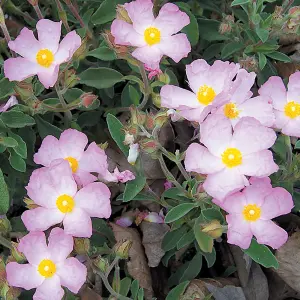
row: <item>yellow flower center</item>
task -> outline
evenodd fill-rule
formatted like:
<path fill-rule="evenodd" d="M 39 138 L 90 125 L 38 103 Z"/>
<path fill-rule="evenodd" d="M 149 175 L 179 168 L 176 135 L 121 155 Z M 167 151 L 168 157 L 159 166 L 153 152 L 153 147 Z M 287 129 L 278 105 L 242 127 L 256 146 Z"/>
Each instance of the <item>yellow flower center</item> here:
<path fill-rule="evenodd" d="M 243 214 L 246 221 L 250 221 L 251 222 L 255 221 L 259 219 L 261 215 L 261 208 L 259 207 L 255 204 L 251 204 L 244 206 Z"/>
<path fill-rule="evenodd" d="M 48 278 L 52 277 L 56 272 L 56 266 L 53 261 L 52 261 L 48 259 L 43 259 L 38 266 L 38 272 L 39 272 L 41 276 Z"/>
<path fill-rule="evenodd" d="M 228 148 L 223 152 L 222 157 L 222 162 L 229 168 L 235 167 L 241 164 L 242 162 L 242 156 L 241 151 L 236 148 Z"/>
<path fill-rule="evenodd" d="M 285 115 L 290 118 L 293 119 L 300 116 L 300 104 L 293 101 L 290 101 L 285 105 L 284 110 Z"/>
<path fill-rule="evenodd" d="M 73 209 L 75 205 L 75 201 L 74 200 L 71 196 L 64 194 L 60 196 L 59 196 L 56 201 L 57 208 L 63 213 L 68 213 L 72 212 Z"/>
<path fill-rule="evenodd" d="M 239 116 L 239 112 L 237 108 L 236 104 L 232 103 L 227 103 L 224 107 L 224 114 L 227 118 L 232 119 L 234 119 L 238 117 Z"/>
<path fill-rule="evenodd" d="M 71 157 L 68 157 L 64 159 L 68 161 L 73 173 L 76 173 L 77 169 L 78 171 L 78 166 L 79 166 L 78 162 L 75 158 Z"/>
<path fill-rule="evenodd" d="M 51 50 L 47 49 L 43 49 L 39 50 L 36 56 L 36 59 L 38 64 L 43 67 L 48 68 L 50 67 L 54 60 L 54 56 Z"/>
<path fill-rule="evenodd" d="M 154 27 L 148 27 L 144 32 L 144 38 L 147 44 L 151 46 L 160 42 L 161 38 L 161 34 L 160 30 Z"/>
<path fill-rule="evenodd" d="M 204 85 L 200 87 L 197 94 L 197 98 L 200 103 L 206 106 L 210 104 L 214 99 L 216 96 L 216 94 L 213 88 L 209 86 L 205 85 Z"/>

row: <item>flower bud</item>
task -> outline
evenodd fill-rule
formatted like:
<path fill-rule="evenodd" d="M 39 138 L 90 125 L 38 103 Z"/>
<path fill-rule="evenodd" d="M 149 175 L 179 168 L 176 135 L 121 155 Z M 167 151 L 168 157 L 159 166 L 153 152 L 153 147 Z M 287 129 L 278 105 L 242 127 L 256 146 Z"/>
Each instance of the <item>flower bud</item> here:
<path fill-rule="evenodd" d="M 12 242 L 11 243 L 13 247 L 12 251 L 11 249 L 11 254 L 15 260 L 16 262 L 20 263 L 24 263 L 26 261 L 26 257 L 18 250 L 18 243 Z"/>
<path fill-rule="evenodd" d="M 123 143 L 126 145 L 130 145 L 134 143 L 135 138 L 133 137 L 135 136 L 126 131 L 125 134 L 125 138 Z"/>
<path fill-rule="evenodd" d="M 215 239 L 219 238 L 223 233 L 223 229 L 222 226 L 218 220 L 212 220 L 209 224 L 205 225 L 202 230 L 204 232 L 211 237 Z"/>
<path fill-rule="evenodd" d="M 3 257 L 0 256 L 0 290 L 1 290 L 5 287 L 6 283 L 6 267 L 4 262 Z"/>
<path fill-rule="evenodd" d="M 11 231 L 12 230 L 10 222 L 7 218 L 6 215 L 2 215 L 1 217 L 0 215 L 0 232 L 1 234 L 5 234 Z"/>
<path fill-rule="evenodd" d="M 146 120 L 146 113 L 143 112 L 138 110 L 135 106 L 131 106 L 130 108 L 131 118 L 131 123 L 135 125 L 144 125 Z"/>
<path fill-rule="evenodd" d="M 109 47 L 110 48 L 114 50 L 118 58 L 126 58 L 126 53 L 127 55 L 129 51 L 127 46 L 124 46 L 115 44 L 115 39 L 112 35 L 110 31 L 106 31 L 103 35 L 103 39 L 104 38 L 106 42 Z"/>
<path fill-rule="evenodd" d="M 75 252 L 79 255 L 84 255 L 88 253 L 90 249 L 90 240 L 87 238 L 74 238 L 74 248 Z"/>
<path fill-rule="evenodd" d="M 95 259 L 93 261 L 94 265 L 98 268 L 104 273 L 106 273 L 109 267 L 109 263 L 107 259 L 102 257 L 100 255 Z"/>
<path fill-rule="evenodd" d="M 85 93 L 80 96 L 81 101 L 81 105 L 85 107 L 85 108 L 89 108 L 94 102 L 95 101 L 98 99 L 98 96 L 95 95 L 90 92 L 89 93 Z"/>
<path fill-rule="evenodd" d="M 117 5 L 116 14 L 116 19 L 125 21 L 126 22 L 130 24 L 132 24 L 132 21 L 129 16 L 127 11 L 124 6 L 125 5 Z"/>
<path fill-rule="evenodd" d="M 116 256 L 120 257 L 122 259 L 128 259 L 129 255 L 129 251 L 132 245 L 132 241 L 128 240 L 118 241 L 114 248 Z"/>
<path fill-rule="evenodd" d="M 159 214 L 155 212 L 150 212 L 145 218 L 144 216 L 144 221 L 146 221 L 152 223 L 164 223 L 164 217 L 162 209 Z"/>
<path fill-rule="evenodd" d="M 240 63 L 241 67 L 245 69 L 249 72 L 256 72 L 256 74 L 259 70 L 258 66 L 258 62 L 256 58 L 253 56 L 247 56 L 244 58 L 239 60 L 239 65 Z"/>
<path fill-rule="evenodd" d="M 151 113 L 147 113 L 146 116 L 145 125 L 146 129 L 151 130 L 153 130 L 155 126 L 154 117 L 155 116 Z"/>
<path fill-rule="evenodd" d="M 0 289 L 0 299 L 6 299 L 7 292 L 8 292 L 10 288 L 6 280 L 1 281 L 3 280 L 1 278 Z"/>
<path fill-rule="evenodd" d="M 172 182 L 166 180 L 164 183 L 164 189 L 167 190 L 171 188 L 172 188 L 173 185 Z"/>
<path fill-rule="evenodd" d="M 135 163 L 139 155 L 139 144 L 132 144 L 131 146 L 130 144 L 129 154 L 127 160 L 131 165 L 135 165 Z"/>
<path fill-rule="evenodd" d="M 2 9 L 0 5 L 0 25 L 2 26 L 6 26 L 5 23 L 5 17 Z"/>
<path fill-rule="evenodd" d="M 39 2 L 39 0 L 26 0 L 33 6 L 37 6 Z"/>
<path fill-rule="evenodd" d="M 5 300 L 14 300 L 18 299 L 18 298 L 21 294 L 22 289 L 15 287 L 9 287 L 9 288 L 6 294 Z"/>
<path fill-rule="evenodd" d="M 36 204 L 35 203 L 35 202 L 29 198 L 26 197 L 22 200 L 25 202 L 26 206 L 26 208 L 30 209 L 34 209 L 38 207 L 40 207 Z"/>
<path fill-rule="evenodd" d="M 65 70 L 64 77 L 64 86 L 70 88 L 74 87 L 79 81 L 81 79 L 76 75 L 76 71 L 74 69 L 70 69 L 66 71 Z"/>
<path fill-rule="evenodd" d="M 169 120 L 169 116 L 168 111 L 165 111 L 157 113 L 154 119 L 155 125 L 156 126 L 161 127 L 159 128 L 163 127 L 164 124 Z"/>
<path fill-rule="evenodd" d="M 149 80 L 151 80 L 155 77 L 161 74 L 162 74 L 162 72 L 159 68 L 159 66 L 155 69 L 153 69 L 149 66 L 145 64 L 144 65 L 145 70 L 149 72 L 148 77 Z"/>
<path fill-rule="evenodd" d="M 153 154 L 156 153 L 160 146 L 159 143 L 155 140 L 146 138 L 140 141 L 140 143 L 141 149 L 145 152 L 149 154 Z"/>
<path fill-rule="evenodd" d="M 160 108 L 161 108 L 161 97 L 160 95 L 156 93 L 152 93 L 151 95 L 153 104 L 157 107 Z"/>

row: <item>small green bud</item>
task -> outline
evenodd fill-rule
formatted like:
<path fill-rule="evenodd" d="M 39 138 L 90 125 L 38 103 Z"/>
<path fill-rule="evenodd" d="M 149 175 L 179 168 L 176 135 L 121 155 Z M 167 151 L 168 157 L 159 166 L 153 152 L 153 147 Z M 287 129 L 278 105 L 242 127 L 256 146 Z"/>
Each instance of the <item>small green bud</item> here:
<path fill-rule="evenodd" d="M 100 256 L 97 257 L 97 258 L 93 260 L 94 265 L 98 268 L 104 273 L 106 273 L 109 267 L 109 261 L 107 259 Z"/>
<path fill-rule="evenodd" d="M 79 255 L 83 255 L 88 253 L 90 249 L 90 240 L 87 238 L 74 238 L 74 248 L 75 252 Z"/>
<path fill-rule="evenodd" d="M 26 257 L 19 251 L 18 252 L 17 246 L 18 248 L 18 244 L 14 242 L 11 242 L 11 243 L 13 247 L 12 251 L 11 249 L 11 254 L 16 261 L 16 262 L 20 263 L 24 263 L 26 261 Z"/>
<path fill-rule="evenodd" d="M 116 256 L 120 257 L 122 259 L 128 259 L 129 255 L 129 251 L 132 245 L 132 241 L 128 240 L 123 240 L 123 241 L 116 242 L 118 243 L 114 246 Z"/>

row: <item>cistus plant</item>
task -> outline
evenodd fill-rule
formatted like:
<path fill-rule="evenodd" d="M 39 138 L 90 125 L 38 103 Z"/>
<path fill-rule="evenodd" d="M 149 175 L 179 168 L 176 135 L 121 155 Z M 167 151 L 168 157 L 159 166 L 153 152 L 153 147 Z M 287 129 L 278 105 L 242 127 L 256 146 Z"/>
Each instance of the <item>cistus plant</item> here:
<path fill-rule="evenodd" d="M 178 1 L 150 0 L 27 0 L 5 0 L 0 3 L 1 53 L 0 99 L 0 297 L 7 300 L 18 299 L 54 300 L 67 299 L 191 299 L 185 293 L 194 278 L 230 276 L 230 266 L 222 256 L 236 245 L 245 257 L 267 268 L 279 268 L 275 251 L 287 242 L 291 229 L 280 221 L 279 216 L 300 212 L 300 163 L 298 151 L 300 147 L 300 76 L 298 69 L 300 22 L 300 2 L 291 0 Z M 159 290 L 154 281 L 161 281 L 164 287 Z M 206 299 L 216 295 L 205 290 Z"/>

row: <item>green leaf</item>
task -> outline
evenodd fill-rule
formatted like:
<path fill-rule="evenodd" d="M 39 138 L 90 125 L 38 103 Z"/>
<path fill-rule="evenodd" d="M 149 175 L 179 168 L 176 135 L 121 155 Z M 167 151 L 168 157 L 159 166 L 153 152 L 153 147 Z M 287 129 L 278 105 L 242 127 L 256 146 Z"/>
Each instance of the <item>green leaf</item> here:
<path fill-rule="evenodd" d="M 35 124 L 35 120 L 30 116 L 19 111 L 6 111 L 8 112 L 3 112 L 0 117 L 0 118 L 7 127 L 14 128 L 21 128 L 26 126 L 30 126 Z"/>
<path fill-rule="evenodd" d="M 165 223 L 170 223 L 175 221 L 186 215 L 189 212 L 195 207 L 194 203 L 184 203 L 172 208 L 167 214 L 165 218 Z"/>
<path fill-rule="evenodd" d="M 215 220 L 219 220 L 221 222 L 219 223 L 224 223 L 225 221 L 224 217 L 220 211 L 214 208 L 210 208 L 206 209 L 203 209 L 201 212 L 204 218 L 209 221 Z"/>
<path fill-rule="evenodd" d="M 227 44 L 223 47 L 223 48 L 221 52 L 221 57 L 224 59 L 226 59 L 230 57 L 235 53 L 239 51 L 245 47 L 245 45 L 243 43 L 239 42 L 231 42 Z"/>
<path fill-rule="evenodd" d="M 266 56 L 262 53 L 258 53 L 259 61 L 259 69 L 262 70 L 263 70 L 266 65 L 267 61 L 267 60 Z"/>
<path fill-rule="evenodd" d="M 116 143 L 125 156 L 128 157 L 129 153 L 129 147 L 125 145 L 124 144 L 125 137 L 125 133 L 123 130 L 123 125 L 116 117 L 111 114 L 108 114 L 106 119 L 109 131 L 113 139 Z"/>
<path fill-rule="evenodd" d="M 4 137 L 0 137 L 0 145 L 7 147 L 17 147 L 18 145 L 18 143 L 14 138 L 10 137 L 6 137 L 2 136 Z"/>
<path fill-rule="evenodd" d="M 203 252 L 207 252 L 211 253 L 213 248 L 213 238 L 212 238 L 208 235 L 205 233 L 201 231 L 201 227 L 200 225 L 202 221 L 203 223 L 203 218 L 201 215 L 196 221 L 194 225 L 194 233 L 198 244 L 200 248 Z"/>
<path fill-rule="evenodd" d="M 62 132 L 62 130 L 46 121 L 41 117 L 37 115 L 36 114 L 35 118 L 37 126 L 38 131 L 41 138 L 44 139 L 46 136 L 51 135 L 57 137 L 55 138 L 59 138 Z"/>
<path fill-rule="evenodd" d="M 96 12 L 92 15 L 91 20 L 91 22 L 95 25 L 99 25 L 107 23 L 111 21 L 115 18 L 116 14 L 116 1 L 114 0 L 104 0 L 99 7 Z"/>
<path fill-rule="evenodd" d="M 138 294 L 138 298 L 137 296 L 138 300 L 144 300 L 144 289 L 142 288 L 140 288 Z"/>
<path fill-rule="evenodd" d="M 181 201 L 183 201 L 187 199 L 183 194 L 178 188 L 171 188 L 163 192 L 162 197 L 167 198 L 173 199 Z"/>
<path fill-rule="evenodd" d="M 9 160 L 11 166 L 16 170 L 21 172 L 25 172 L 26 170 L 26 164 L 22 157 L 20 157 L 17 153 L 12 150 L 8 149 L 9 153 L 10 153 Z"/>
<path fill-rule="evenodd" d="M 231 6 L 242 5 L 242 4 L 246 4 L 250 2 L 250 0 L 234 0 L 231 4 Z"/>
<path fill-rule="evenodd" d="M 182 236 L 182 235 L 186 233 L 187 230 L 186 225 L 175 230 L 167 232 L 164 237 L 162 243 L 162 248 L 165 252 L 170 250 L 176 247 L 178 241 Z"/>
<path fill-rule="evenodd" d="M 276 258 L 267 246 L 260 244 L 258 244 L 256 240 L 252 239 L 251 245 L 248 249 L 244 250 L 243 251 L 248 255 L 256 262 L 262 265 L 267 268 L 274 267 L 272 268 L 278 269 L 279 265 L 277 260 Z"/>
<path fill-rule="evenodd" d="M 268 40 L 269 35 L 269 31 L 266 29 L 258 28 L 257 27 L 256 32 L 261 41 L 264 43 Z"/>
<path fill-rule="evenodd" d="M 0 99 L 2 99 L 10 96 L 14 94 L 14 90 L 15 82 L 11 82 L 6 78 L 4 78 L 0 80 Z"/>
<path fill-rule="evenodd" d="M 127 295 L 130 289 L 131 283 L 131 279 L 128 277 L 123 278 L 120 282 L 120 289 L 119 293 L 124 296 L 128 296 Z"/>
<path fill-rule="evenodd" d="M 205 40 L 210 41 L 216 42 L 217 41 L 227 40 L 230 39 L 226 36 L 219 33 L 219 29 L 221 22 L 215 20 L 200 18 L 198 18 L 198 22 L 199 28 L 205 28 L 205 30 L 200 30 L 199 33 L 200 37 Z"/>
<path fill-rule="evenodd" d="M 123 81 L 123 75 L 119 72 L 113 69 L 102 67 L 98 67 L 100 68 L 89 68 L 80 74 L 79 73 L 80 83 L 99 89 L 102 89 L 109 88 L 113 86 L 117 83 Z"/>
<path fill-rule="evenodd" d="M 132 105 L 133 103 L 136 107 L 140 103 L 141 93 L 138 92 L 133 85 L 129 84 L 127 84 L 123 90 L 121 96 L 121 102 L 123 107 L 128 107 Z"/>
<path fill-rule="evenodd" d="M 133 280 L 131 286 L 130 290 L 131 292 L 131 298 L 134 300 L 138 297 L 137 296 L 139 288 L 139 284 L 138 280 Z"/>
<path fill-rule="evenodd" d="M 291 62 L 291 58 L 285 54 L 277 51 L 274 52 L 265 54 L 269 57 L 275 60 L 285 62 Z"/>
<path fill-rule="evenodd" d="M 177 248 L 178 250 L 192 243 L 195 239 L 194 231 L 192 230 L 190 230 L 190 231 L 186 233 L 181 237 L 177 243 Z"/>
<path fill-rule="evenodd" d="M 102 219 L 97 218 L 93 218 L 92 221 L 92 227 L 95 233 L 100 232 L 102 236 L 104 235 L 111 244 L 115 244 L 115 240 L 113 232 L 110 226 Z"/>
<path fill-rule="evenodd" d="M 10 131 L 9 133 L 8 131 L 8 135 L 12 138 L 17 141 L 17 145 L 18 146 L 14 147 L 14 151 L 20 156 L 25 159 L 27 158 L 27 146 L 23 139 L 18 135 Z"/>
<path fill-rule="evenodd" d="M 168 294 L 166 298 L 166 300 L 180 300 L 180 298 L 183 294 L 185 290 L 189 284 L 190 281 L 184 281 L 171 290 Z"/>
<path fill-rule="evenodd" d="M 144 187 L 146 183 L 146 179 L 144 175 L 140 174 L 141 175 L 136 175 L 136 177 L 134 180 L 127 182 L 125 188 L 123 196 L 123 200 L 124 202 L 128 202 L 132 200 Z"/>
<path fill-rule="evenodd" d="M 111 61 L 116 59 L 117 58 L 114 51 L 108 47 L 104 46 L 102 46 L 98 48 L 91 51 L 87 54 L 87 56 L 91 56 L 99 59 L 105 61 Z"/>
<path fill-rule="evenodd" d="M 213 246 L 212 251 L 211 253 L 205 252 L 202 253 L 202 254 L 205 258 L 206 259 L 208 268 L 212 267 L 214 264 L 216 260 L 216 252 L 214 247 Z"/>
<path fill-rule="evenodd" d="M 4 176 L 1 169 L 0 170 L 0 196 L 1 194 L 0 201 L 0 213 L 1 215 L 6 214 L 9 208 L 10 204 L 8 188 L 4 178 Z"/>

